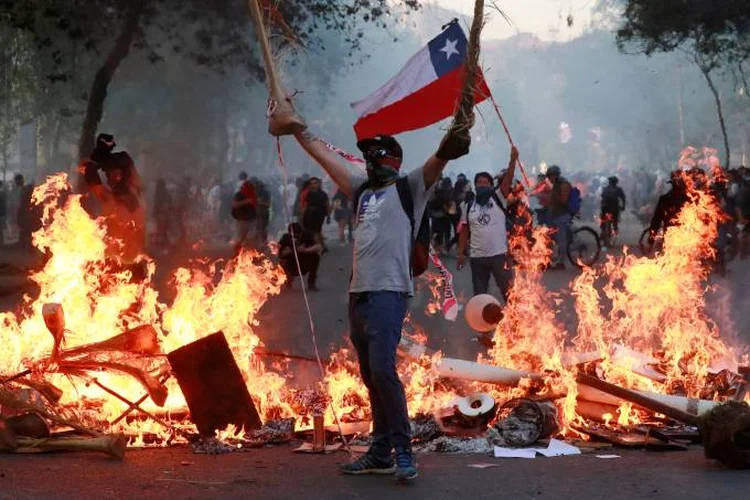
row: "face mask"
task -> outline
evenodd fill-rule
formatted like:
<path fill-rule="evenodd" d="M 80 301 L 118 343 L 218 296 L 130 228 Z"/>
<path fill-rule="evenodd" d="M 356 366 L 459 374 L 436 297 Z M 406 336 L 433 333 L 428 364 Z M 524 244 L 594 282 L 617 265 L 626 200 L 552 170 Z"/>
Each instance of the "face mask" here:
<path fill-rule="evenodd" d="M 383 186 L 393 181 L 398 177 L 398 173 L 396 170 L 386 167 L 381 166 L 372 160 L 368 160 L 366 169 L 369 183 L 375 186 Z"/>
<path fill-rule="evenodd" d="M 492 188 L 487 186 L 478 186 L 476 189 L 476 202 L 480 205 L 484 206 L 488 203 L 491 197 L 492 192 Z"/>

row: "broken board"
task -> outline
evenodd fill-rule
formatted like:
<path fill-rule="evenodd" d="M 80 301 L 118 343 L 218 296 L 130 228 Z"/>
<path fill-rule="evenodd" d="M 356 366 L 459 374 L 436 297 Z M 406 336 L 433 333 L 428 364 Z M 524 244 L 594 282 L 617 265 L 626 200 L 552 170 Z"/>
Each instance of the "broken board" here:
<path fill-rule="evenodd" d="M 247 431 L 260 428 L 263 424 L 223 333 L 220 331 L 175 350 L 167 355 L 174 375 L 178 382 L 187 402 L 192 420 L 202 435 L 213 436 L 216 430 L 224 429 L 231 423 L 239 429 L 243 428 Z"/>

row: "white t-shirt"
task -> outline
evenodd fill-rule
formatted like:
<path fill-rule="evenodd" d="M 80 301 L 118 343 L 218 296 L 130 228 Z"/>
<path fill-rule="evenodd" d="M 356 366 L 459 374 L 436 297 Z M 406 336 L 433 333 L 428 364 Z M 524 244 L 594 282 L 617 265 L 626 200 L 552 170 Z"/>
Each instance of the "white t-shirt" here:
<path fill-rule="evenodd" d="M 491 257 L 507 253 L 508 249 L 507 243 L 506 216 L 502 209 L 498 206 L 493 196 L 485 206 L 480 206 L 474 199 L 467 212 L 467 203 L 462 204 L 462 222 L 469 225 L 470 233 L 470 257 Z M 505 206 L 506 202 L 499 188 L 495 193 Z"/>

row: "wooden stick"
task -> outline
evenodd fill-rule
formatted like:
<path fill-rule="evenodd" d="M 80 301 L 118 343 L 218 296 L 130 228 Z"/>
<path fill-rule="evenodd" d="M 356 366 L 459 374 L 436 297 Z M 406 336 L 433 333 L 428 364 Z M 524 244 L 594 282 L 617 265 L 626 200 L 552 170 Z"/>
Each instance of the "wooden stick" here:
<path fill-rule="evenodd" d="M 32 370 L 28 369 L 21 372 L 11 376 L 1 381 L 0 380 L 0 385 L 4 385 L 5 384 L 26 376 L 30 374 Z"/>
<path fill-rule="evenodd" d="M 101 383 L 96 379 L 92 379 L 92 381 L 96 386 L 125 403 L 133 407 L 146 416 L 168 429 L 171 430 L 172 426 L 168 424 L 158 417 L 147 411 L 143 409 L 140 405 L 129 400 L 115 391 L 109 388 Z"/>
<path fill-rule="evenodd" d="M 516 146 L 512 138 L 506 123 L 501 113 L 498 105 L 495 100 L 493 95 L 491 93 L 489 97 L 492 103 L 498 117 L 502 125 L 511 146 Z M 527 175 L 524 167 L 519 158 L 517 161 L 517 163 L 520 169 L 525 183 L 527 187 L 531 188 L 531 184 Z"/>
<path fill-rule="evenodd" d="M 623 388 L 589 375 L 580 372 L 577 376 L 577 382 L 588 386 L 638 405 L 653 412 L 660 413 L 689 425 L 698 425 L 699 419 L 696 415 L 690 414 L 631 390 Z"/>
<path fill-rule="evenodd" d="M 135 402 L 130 404 L 128 408 L 121 415 L 117 417 L 114 421 L 110 422 L 110 426 L 115 425 L 130 414 L 134 410 L 138 409 L 140 404 L 142 404 L 145 400 L 149 398 L 149 393 L 147 393 L 142 396 Z M 170 377 L 172 375 L 166 375 L 160 380 L 160 384 L 164 384 Z"/>
<path fill-rule="evenodd" d="M 267 85 L 272 101 L 270 108 L 269 133 L 274 136 L 291 135 L 298 131 L 303 130 L 307 127 L 296 114 L 290 101 L 281 87 L 280 80 L 274 63 L 271 49 L 258 0 L 248 0 L 251 16 L 256 29 L 263 59 Z"/>

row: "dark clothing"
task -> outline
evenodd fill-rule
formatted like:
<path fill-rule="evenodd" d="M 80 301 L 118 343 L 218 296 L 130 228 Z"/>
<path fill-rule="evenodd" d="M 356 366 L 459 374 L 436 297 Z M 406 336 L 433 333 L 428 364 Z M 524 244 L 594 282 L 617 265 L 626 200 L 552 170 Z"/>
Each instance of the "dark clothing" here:
<path fill-rule="evenodd" d="M 428 207 L 430 215 L 432 228 L 433 238 L 437 245 L 448 248 L 451 240 L 451 223 L 449 209 L 452 199 L 453 193 L 451 188 L 442 187 L 436 190 L 434 197 L 429 203 Z"/>
<path fill-rule="evenodd" d="M 352 213 L 351 201 L 349 197 L 342 191 L 339 189 L 333 198 L 334 210 L 334 219 L 337 221 L 343 220 L 348 221 L 351 219 Z"/>
<path fill-rule="evenodd" d="M 307 281 L 309 287 L 315 286 L 317 279 L 317 273 L 320 261 L 320 255 L 316 253 L 307 253 L 303 254 L 298 254 L 299 262 L 299 270 L 293 254 L 290 258 L 282 258 L 280 262 L 290 284 L 293 282 L 294 277 L 300 276 L 300 268 L 302 276 L 308 275 Z"/>
<path fill-rule="evenodd" d="M 42 222 L 42 209 L 41 205 L 34 205 L 31 200 L 34 186 L 30 184 L 22 187 L 20 193 L 20 201 L 17 214 L 17 222 L 19 230 L 19 239 L 18 243 L 21 249 L 25 253 L 29 253 L 33 251 L 32 236 L 33 232 L 41 228 Z"/>
<path fill-rule="evenodd" d="M 509 292 L 513 277 L 511 266 L 507 254 L 502 254 L 497 256 L 487 257 L 474 257 L 470 258 L 470 264 L 472 276 L 473 291 L 474 295 L 484 294 L 488 293 L 490 276 L 491 274 L 506 302 L 509 297 Z"/>
<path fill-rule="evenodd" d="M 263 183 L 259 182 L 256 188 L 258 203 L 257 211 L 258 213 L 258 237 L 264 245 L 267 240 L 268 227 L 270 220 L 271 198 L 271 194 Z"/>
<path fill-rule="evenodd" d="M 303 227 L 307 230 L 317 234 L 322 232 L 322 227 L 328 214 L 329 200 L 328 195 L 322 190 L 316 191 L 307 191 L 304 202 L 305 208 L 303 216 Z"/>
<path fill-rule="evenodd" d="M 624 191 L 618 186 L 607 185 L 602 191 L 601 200 L 601 211 L 604 213 L 610 213 L 619 215 L 620 211 L 625 209 L 626 199 Z"/>
<path fill-rule="evenodd" d="M 256 219 L 257 215 L 257 207 L 253 204 L 250 204 L 232 209 L 232 216 L 237 220 L 248 221 L 252 221 Z M 234 196 L 233 200 L 236 202 L 240 202 L 253 198 L 241 192 L 237 192 Z"/>
<path fill-rule="evenodd" d="M 658 232 L 662 228 L 666 229 L 676 223 L 678 215 L 684 205 L 689 200 L 686 191 L 676 191 L 673 189 L 667 193 L 659 197 L 650 226 L 650 231 L 654 233 Z"/>
<path fill-rule="evenodd" d="M 169 243 L 169 223 L 170 219 L 173 215 L 173 209 L 170 195 L 166 190 L 158 196 L 154 196 L 153 207 L 153 216 L 156 223 L 156 238 L 160 244 L 165 244 Z"/>
<path fill-rule="evenodd" d="M 396 350 L 401 338 L 402 328 L 407 309 L 407 295 L 399 292 L 384 291 L 350 294 L 349 306 L 350 334 L 352 342 L 357 352 L 362 378 L 368 390 L 372 411 L 373 431 L 370 452 L 382 460 L 390 460 L 392 448 L 410 450 L 411 432 L 404 389 L 396 370 Z"/>
<path fill-rule="evenodd" d="M 297 265 L 297 260 L 294 254 L 294 247 L 291 234 L 287 233 L 282 236 L 279 245 L 279 252 L 281 265 L 291 283 L 293 277 L 300 276 L 300 270 Z M 308 285 L 314 286 L 316 282 L 318 269 L 320 260 L 320 256 L 316 253 L 298 253 L 299 265 L 301 269 L 301 276 L 308 275 Z M 304 230 L 296 242 L 298 252 L 300 248 L 308 248 L 316 245 L 314 236 L 310 231 Z M 289 250 L 292 252 L 284 256 L 285 250 Z"/>

